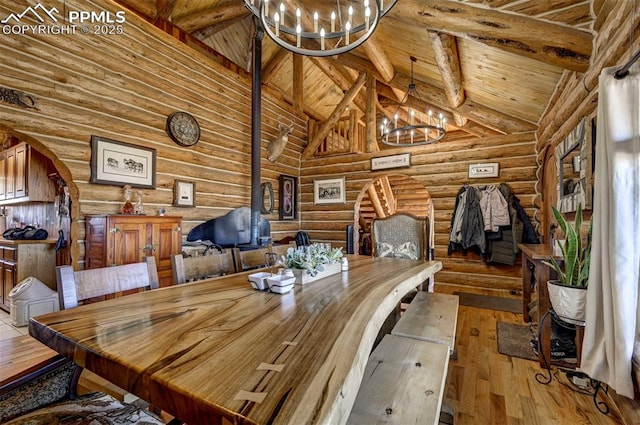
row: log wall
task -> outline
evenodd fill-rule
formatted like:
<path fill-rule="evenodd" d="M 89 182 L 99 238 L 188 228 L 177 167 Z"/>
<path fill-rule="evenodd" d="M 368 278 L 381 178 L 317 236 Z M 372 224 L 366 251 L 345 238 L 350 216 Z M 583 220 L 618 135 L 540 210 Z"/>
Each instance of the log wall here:
<path fill-rule="evenodd" d="M 249 74 L 231 71 L 201 52 L 186 47 L 181 42 L 127 11 L 122 34 L 99 35 L 91 34 L 0 34 L 0 87 L 26 92 L 37 99 L 38 109 L 31 109 L 0 102 L 0 129 L 30 143 L 38 150 L 50 156 L 70 187 L 74 197 L 72 235 L 74 264 L 81 264 L 83 256 L 84 216 L 88 214 L 118 213 L 123 201 L 122 187 L 91 183 L 91 134 L 132 144 L 157 149 L 156 189 L 143 189 L 146 214 L 154 214 L 163 207 L 169 215 L 183 216 L 183 234 L 201 222 L 222 215 L 235 208 L 250 205 L 250 173 L 251 79 Z M 275 190 L 276 206 L 274 213 L 266 216 L 270 220 L 274 239 L 296 234 L 299 222 L 278 222 L 277 205 L 279 174 L 298 175 L 300 158 L 307 131 L 306 118 L 298 115 L 277 96 L 265 89 L 262 101 L 262 182 L 271 182 Z M 174 111 L 187 111 L 197 119 L 201 128 L 201 139 L 195 146 L 187 148 L 176 145 L 165 132 L 166 117 Z M 266 143 L 278 135 L 277 120 L 281 115 L 285 123 L 295 120 L 295 129 L 281 158 L 274 165 L 266 160 Z M 197 208 L 173 208 L 173 188 L 175 179 L 195 181 Z M 122 8 L 107 0 L 84 1 L 67 0 L 66 10 L 108 11 L 114 14 Z M 0 16 L 22 12 L 31 2 L 19 1 L 0 3 Z M 22 23 L 37 24 L 30 15 L 25 15 Z"/>
<path fill-rule="evenodd" d="M 301 228 L 308 231 L 312 239 L 331 242 L 339 246 L 345 246 L 345 230 L 347 225 L 354 224 L 354 206 L 362 190 L 370 181 L 383 174 L 401 174 L 409 176 L 420 182 L 429 191 L 435 211 L 435 258 L 442 261 L 445 268 L 436 275 L 436 283 L 508 290 L 522 290 L 520 266 L 490 265 L 482 261 L 479 255 L 469 252 L 465 257 L 461 253 L 447 254 L 448 236 L 457 193 L 463 184 L 481 185 L 504 182 L 509 184 L 530 218 L 534 216 L 535 208 L 533 202 L 535 191 L 536 169 L 535 140 L 534 133 L 519 134 L 476 139 L 465 139 L 411 148 L 411 168 L 370 172 L 370 161 L 371 157 L 391 155 L 403 152 L 402 150 L 392 150 L 382 153 L 344 155 L 303 161 L 301 171 Z M 313 182 L 317 179 L 334 178 L 338 176 L 346 176 L 346 205 L 314 205 Z M 468 179 L 468 164 L 499 161 L 500 171 L 498 178 Z"/>
<path fill-rule="evenodd" d="M 589 67 L 584 73 L 565 71 L 555 90 L 541 119 L 536 134 L 536 153 L 539 166 L 536 190 L 535 204 L 539 210 L 536 219 L 540 224 L 539 229 L 546 239 L 550 224 L 550 210 L 557 196 L 549 196 L 550 192 L 556 193 L 557 178 L 555 167 L 549 166 L 548 161 L 556 161 L 555 148 L 575 128 L 583 117 L 595 117 L 598 101 L 598 80 L 602 69 L 613 66 L 619 67 L 625 64 L 640 47 L 640 15 L 637 1 L 619 1 L 600 3 L 603 9 L 593 11 L 597 17 L 594 27 L 596 33 Z"/>

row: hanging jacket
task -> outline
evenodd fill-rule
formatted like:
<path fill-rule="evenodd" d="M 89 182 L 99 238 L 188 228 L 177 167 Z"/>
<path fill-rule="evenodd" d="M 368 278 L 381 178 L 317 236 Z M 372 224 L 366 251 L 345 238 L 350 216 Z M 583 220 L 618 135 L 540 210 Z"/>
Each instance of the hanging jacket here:
<path fill-rule="evenodd" d="M 463 218 L 464 212 L 466 208 L 466 188 L 462 188 L 458 193 L 456 199 L 456 203 L 454 209 L 454 213 L 452 217 L 452 220 L 450 236 L 450 242 L 461 244 L 462 240 L 462 228 Z"/>
<path fill-rule="evenodd" d="M 484 254 L 486 249 L 486 243 L 484 231 L 484 226 L 480 204 L 480 199 L 481 195 L 479 189 L 469 186 L 467 190 L 466 203 L 465 211 L 463 215 L 462 232 L 462 248 L 465 250 L 475 245 L 479 248 L 482 254 Z"/>
<path fill-rule="evenodd" d="M 513 194 L 513 199 L 512 206 L 516 209 L 519 220 L 523 223 L 523 229 L 522 242 L 529 244 L 540 244 L 540 240 L 538 235 L 535 229 L 531 223 L 526 213 L 520 204 L 520 200 Z"/>
<path fill-rule="evenodd" d="M 482 212 L 484 224 L 484 231 L 497 232 L 500 226 L 510 226 L 511 224 L 509 208 L 507 201 L 495 185 L 490 185 L 481 191 L 480 206 Z"/>

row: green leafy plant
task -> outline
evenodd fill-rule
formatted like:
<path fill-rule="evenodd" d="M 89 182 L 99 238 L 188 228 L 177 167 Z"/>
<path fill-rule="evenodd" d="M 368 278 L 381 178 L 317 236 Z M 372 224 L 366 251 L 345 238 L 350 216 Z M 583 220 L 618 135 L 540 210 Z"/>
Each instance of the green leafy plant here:
<path fill-rule="evenodd" d="M 561 265 L 555 258 L 551 257 L 549 262 L 544 262 L 553 267 L 556 272 L 558 277 L 558 281 L 567 286 L 587 288 L 588 282 L 592 233 L 592 221 L 590 220 L 588 228 L 586 241 L 583 243 L 580 232 L 583 221 L 582 214 L 582 206 L 579 204 L 573 225 L 566 220 L 565 216 L 560 213 L 556 208 L 552 207 L 553 213 L 556 220 L 565 237 L 564 243 L 560 243 L 560 247 L 562 252 L 563 261 Z"/>
<path fill-rule="evenodd" d="M 306 247 L 294 248 L 289 248 L 286 254 L 282 258 L 282 263 L 286 268 L 299 269 L 304 269 L 306 273 L 312 276 L 316 276 L 319 272 L 324 271 L 324 265 L 336 263 L 343 257 L 342 248 L 328 248 L 317 244 L 313 244 Z"/>

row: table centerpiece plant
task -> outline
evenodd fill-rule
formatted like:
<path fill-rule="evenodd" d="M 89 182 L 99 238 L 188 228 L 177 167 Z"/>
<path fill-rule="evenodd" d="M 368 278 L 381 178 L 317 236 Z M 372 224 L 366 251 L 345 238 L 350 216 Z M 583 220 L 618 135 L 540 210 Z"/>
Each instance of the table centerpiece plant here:
<path fill-rule="evenodd" d="M 316 277 L 327 269 L 330 265 L 339 263 L 343 255 L 342 248 L 331 248 L 325 245 L 315 243 L 308 246 L 288 249 L 286 255 L 282 255 L 282 263 L 285 268 L 293 270 L 297 274 L 301 274 L 300 270 L 312 277 Z"/>
<path fill-rule="evenodd" d="M 566 217 L 552 206 L 553 214 L 565 237 L 564 241 L 559 244 L 563 259 L 559 261 L 552 257 L 545 263 L 554 269 L 557 275 L 557 279 L 548 281 L 549 298 L 555 312 L 561 319 L 574 324 L 583 324 L 586 310 L 586 290 L 588 285 L 592 232 L 592 220 L 589 223 L 585 242 L 580 234 L 583 221 L 581 204 L 579 204 L 573 224 L 569 223 Z"/>

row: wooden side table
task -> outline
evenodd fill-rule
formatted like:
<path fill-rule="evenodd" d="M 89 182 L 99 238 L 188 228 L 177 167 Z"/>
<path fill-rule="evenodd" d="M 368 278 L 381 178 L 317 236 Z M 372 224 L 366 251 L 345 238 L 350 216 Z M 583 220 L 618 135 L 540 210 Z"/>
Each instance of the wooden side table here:
<path fill-rule="evenodd" d="M 530 280 L 530 274 L 534 272 L 535 280 L 535 287 L 537 288 L 538 310 L 538 328 L 540 337 L 538 343 L 538 359 L 541 366 L 545 367 L 544 356 L 549 360 L 551 357 L 551 326 L 550 321 L 541 321 L 542 317 L 550 308 L 550 304 L 547 287 L 547 281 L 555 277 L 555 272 L 542 261 L 548 261 L 551 256 L 557 259 L 562 259 L 562 255 L 553 252 L 552 248 L 547 244 L 517 244 L 522 252 L 523 296 L 523 320 L 529 323 L 532 319 L 528 312 L 528 304 L 531 302 L 533 287 Z"/>

